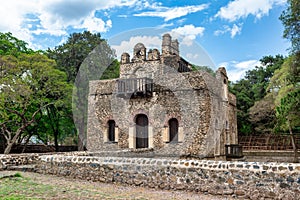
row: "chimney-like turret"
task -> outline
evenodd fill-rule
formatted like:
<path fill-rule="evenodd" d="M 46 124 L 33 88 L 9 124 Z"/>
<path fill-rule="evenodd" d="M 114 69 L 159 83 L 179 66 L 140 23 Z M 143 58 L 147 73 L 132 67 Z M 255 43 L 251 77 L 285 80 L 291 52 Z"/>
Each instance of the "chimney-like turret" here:
<path fill-rule="evenodd" d="M 163 36 L 162 43 L 162 54 L 165 55 L 171 54 L 172 43 L 172 39 L 170 35 L 171 34 L 166 33 L 168 34 L 164 34 Z"/>

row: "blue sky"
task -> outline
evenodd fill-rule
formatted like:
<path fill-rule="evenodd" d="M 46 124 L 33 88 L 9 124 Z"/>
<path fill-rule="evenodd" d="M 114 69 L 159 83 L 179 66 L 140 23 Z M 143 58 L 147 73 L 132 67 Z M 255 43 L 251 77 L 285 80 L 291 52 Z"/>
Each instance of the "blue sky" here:
<path fill-rule="evenodd" d="M 161 35 L 166 32 L 170 32 L 173 37 L 179 39 L 181 53 L 184 58 L 198 65 L 208 65 L 214 68 L 226 66 L 230 80 L 235 81 L 241 78 L 246 71 L 260 64 L 259 59 L 266 55 L 287 54 L 287 50 L 290 45 L 288 41 L 282 38 L 283 28 L 279 16 L 286 7 L 286 0 L 204 0 L 181 0 L 177 1 L 171 0 L 89 0 L 82 1 L 78 0 L 2 0 L 0 10 L 0 32 L 12 32 L 14 36 L 26 41 L 33 49 L 45 49 L 54 47 L 65 42 L 70 33 L 86 30 L 93 32 L 100 32 L 103 38 L 108 39 L 112 47 L 116 49 L 118 54 L 130 51 L 137 42 L 143 42 L 146 47 L 160 48 Z"/>

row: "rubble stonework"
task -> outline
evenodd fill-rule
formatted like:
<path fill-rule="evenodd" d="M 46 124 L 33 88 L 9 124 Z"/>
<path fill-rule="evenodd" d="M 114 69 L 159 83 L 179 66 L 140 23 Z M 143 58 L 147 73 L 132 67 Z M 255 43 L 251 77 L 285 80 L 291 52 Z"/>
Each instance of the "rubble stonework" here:
<path fill-rule="evenodd" d="M 182 190 L 205 193 L 216 195 L 229 196 L 244 199 L 279 199 L 296 200 L 300 195 L 300 165 L 296 163 L 255 162 L 238 162 L 220 161 L 198 160 L 173 159 L 167 158 L 163 159 L 145 158 L 103 157 L 86 156 L 40 155 L 40 160 L 36 167 L 38 173 L 58 175 L 83 180 L 97 181 L 109 183 L 119 183 L 146 187 L 173 190 Z"/>
<path fill-rule="evenodd" d="M 228 79 L 225 68 L 218 68 L 215 77 L 204 71 L 193 71 L 191 65 L 179 55 L 179 44 L 177 40 L 173 40 L 169 34 L 164 34 L 162 42 L 162 52 L 156 49 L 148 49 L 141 43 L 134 45 L 132 60 L 127 52 L 121 55 L 120 79 L 91 81 L 89 90 L 88 109 L 87 150 L 92 151 L 118 151 L 122 150 L 141 151 L 152 151 L 154 155 L 167 156 L 193 156 L 203 158 L 207 157 L 224 158 L 225 154 L 225 144 L 237 144 L 236 102 L 235 96 L 228 91 Z M 110 129 L 109 121 L 114 123 L 113 140 L 109 139 Z M 147 129 L 141 129 L 137 120 L 144 120 L 147 125 L 141 125 Z M 138 140 L 138 134 L 145 134 L 146 140 Z M 171 131 L 176 131 L 177 136 L 173 138 Z M 128 93 L 128 88 L 133 90 Z M 146 133 L 138 133 L 142 130 Z"/>

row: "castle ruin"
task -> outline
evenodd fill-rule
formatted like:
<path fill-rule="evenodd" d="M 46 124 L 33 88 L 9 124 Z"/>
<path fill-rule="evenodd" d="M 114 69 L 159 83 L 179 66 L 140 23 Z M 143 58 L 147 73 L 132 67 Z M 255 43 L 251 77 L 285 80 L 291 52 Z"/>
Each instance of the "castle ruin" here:
<path fill-rule="evenodd" d="M 95 152 L 128 152 L 141 155 L 151 152 L 153 156 L 189 156 L 205 158 L 225 159 L 225 145 L 233 145 L 238 144 L 236 110 L 236 97 L 228 91 L 228 77 L 224 67 L 219 68 L 214 76 L 205 71 L 194 71 L 190 63 L 181 57 L 179 51 L 179 44 L 177 40 L 173 40 L 169 34 L 164 34 L 162 40 L 161 53 L 157 48 L 148 50 L 141 42 L 134 46 L 132 59 L 128 53 L 123 53 L 120 62 L 120 77 L 116 79 L 91 81 L 89 93 L 87 143 L 87 150 Z"/>

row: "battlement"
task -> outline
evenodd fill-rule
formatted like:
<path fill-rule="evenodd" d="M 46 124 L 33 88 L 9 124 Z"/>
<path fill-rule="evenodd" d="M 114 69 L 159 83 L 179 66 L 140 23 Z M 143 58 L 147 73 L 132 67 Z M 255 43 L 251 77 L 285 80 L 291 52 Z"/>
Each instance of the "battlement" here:
<path fill-rule="evenodd" d="M 173 40 L 169 33 L 162 35 L 161 53 L 158 49 L 150 49 L 147 53 L 147 49 L 143 43 L 138 43 L 134 46 L 132 60 L 130 56 L 126 51 L 121 55 L 121 59 L 120 64 L 121 72 L 120 76 L 127 75 L 129 74 L 128 70 L 131 70 L 140 64 L 149 63 L 153 63 L 153 66 L 161 64 L 171 67 L 178 72 L 188 72 L 193 70 L 190 63 L 184 59 L 179 55 L 179 43 L 177 39 Z"/>

